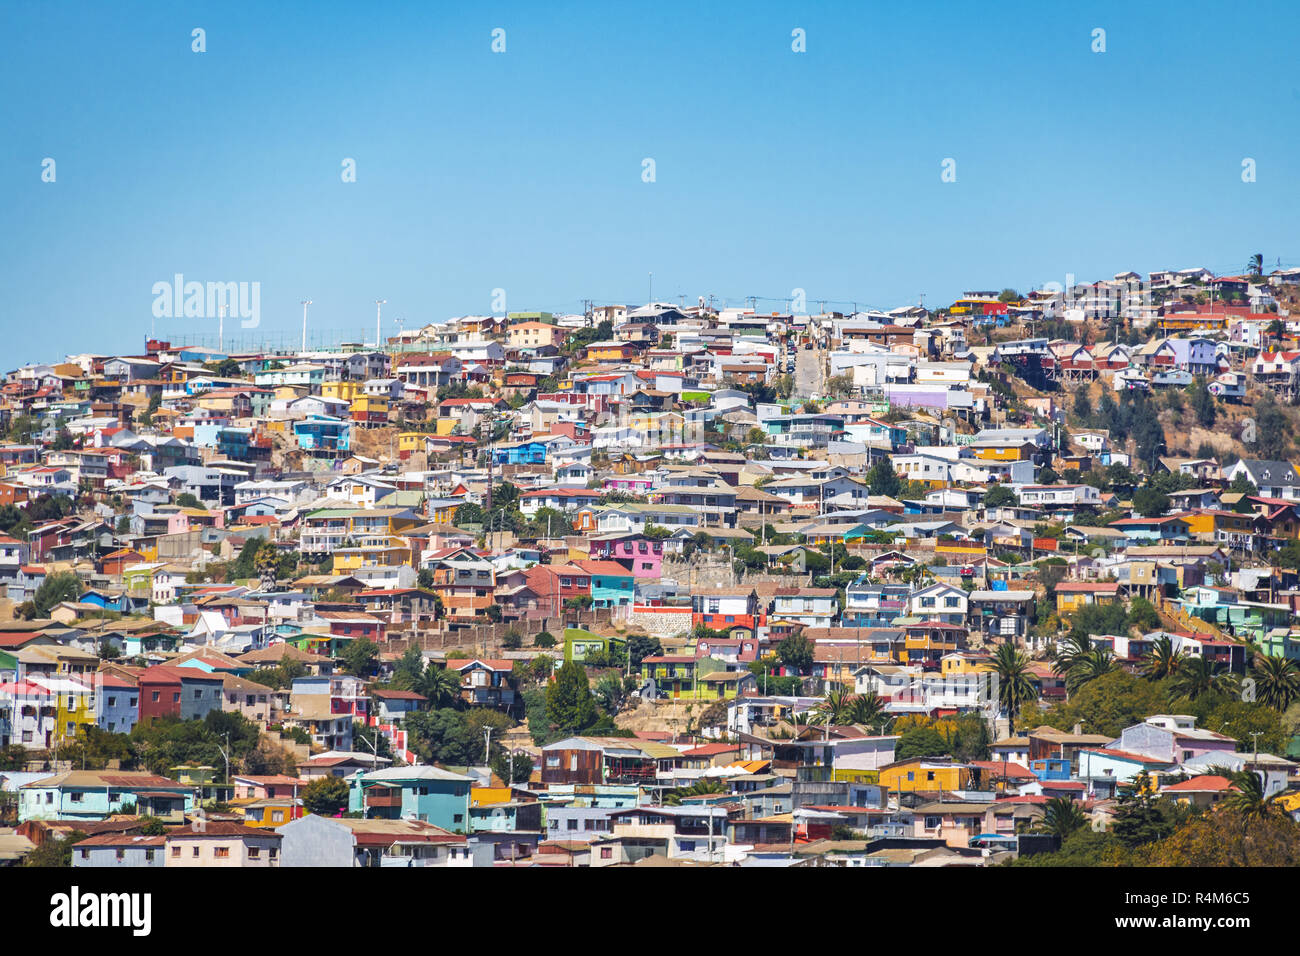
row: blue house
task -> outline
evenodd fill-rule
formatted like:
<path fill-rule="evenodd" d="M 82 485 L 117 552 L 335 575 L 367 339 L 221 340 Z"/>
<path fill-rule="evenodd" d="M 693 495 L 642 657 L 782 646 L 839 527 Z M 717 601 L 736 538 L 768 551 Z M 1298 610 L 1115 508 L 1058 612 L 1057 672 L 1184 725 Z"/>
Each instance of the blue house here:
<path fill-rule="evenodd" d="M 1071 760 L 1063 758 L 1045 758 L 1030 761 L 1028 769 L 1041 781 L 1063 781 L 1071 779 Z"/>
<path fill-rule="evenodd" d="M 369 819 L 413 819 L 429 823 L 449 831 L 468 833 L 470 792 L 475 779 L 433 766 L 417 765 L 404 767 L 394 767 L 367 773 L 358 773 L 351 778 L 349 811 L 362 813 Z"/>
<path fill-rule="evenodd" d="M 74 844 L 72 850 L 72 866 L 96 868 L 152 867 L 162 867 L 165 863 L 165 846 L 167 837 L 163 835 L 147 836 L 137 833 L 112 833 L 93 836 Z"/>
<path fill-rule="evenodd" d="M 499 464 L 543 464 L 546 460 L 546 444 L 540 441 L 528 440 L 505 446 L 499 446 L 493 449 L 494 463 Z"/>
<path fill-rule="evenodd" d="M 350 444 L 350 423 L 342 419 L 321 415 L 310 415 L 306 419 L 294 423 L 293 430 L 300 449 L 326 453 L 348 451 Z"/>

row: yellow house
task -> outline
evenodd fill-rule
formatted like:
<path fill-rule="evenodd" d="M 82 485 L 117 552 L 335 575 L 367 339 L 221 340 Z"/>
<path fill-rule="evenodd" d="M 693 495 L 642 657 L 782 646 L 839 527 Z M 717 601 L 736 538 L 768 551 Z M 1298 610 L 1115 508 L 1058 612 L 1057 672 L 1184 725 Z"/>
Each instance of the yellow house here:
<path fill-rule="evenodd" d="M 1062 582 L 1055 587 L 1056 606 L 1058 615 L 1070 614 L 1089 604 L 1110 604 L 1118 598 L 1119 585 L 1115 582 Z"/>
<path fill-rule="evenodd" d="M 293 820 L 301 818 L 304 814 L 303 808 L 291 797 L 278 797 L 258 799 L 246 802 L 232 802 L 232 808 L 243 813 L 243 825 L 256 828 L 277 828 Z"/>
<path fill-rule="evenodd" d="M 607 341 L 593 343 L 587 347 L 586 358 L 600 362 L 609 361 L 627 361 L 633 359 L 637 353 L 636 348 L 628 343 Z"/>
<path fill-rule="evenodd" d="M 958 651 L 942 656 L 941 661 L 941 676 L 948 676 L 968 675 L 988 672 L 993 668 L 988 655 Z"/>
<path fill-rule="evenodd" d="M 351 403 L 364 394 L 363 383 L 356 380 L 348 380 L 344 381 L 334 381 L 321 383 L 320 391 L 321 397 L 337 399 Z"/>
<path fill-rule="evenodd" d="M 507 331 L 507 340 L 510 348 L 531 348 L 558 345 L 568 332 L 552 324 L 534 321 L 526 321 L 510 326 Z"/>
<path fill-rule="evenodd" d="M 916 757 L 893 762 L 879 769 L 879 785 L 895 792 L 932 791 L 953 791 L 966 789 L 971 782 L 972 770 L 967 766 L 933 758 Z"/>
<path fill-rule="evenodd" d="M 511 799 L 511 787 L 472 786 L 470 792 L 470 806 L 491 806 L 509 803 Z"/>
<path fill-rule="evenodd" d="M 1035 451 L 1035 445 L 1031 442 L 1016 443 L 994 442 L 990 442 L 972 446 L 972 453 L 974 458 L 987 461 L 1018 461 L 1031 459 Z"/>
<path fill-rule="evenodd" d="M 398 452 L 404 458 L 414 454 L 418 454 L 424 450 L 424 441 L 427 433 L 411 431 L 398 433 Z"/>
<path fill-rule="evenodd" d="M 370 547 L 340 548 L 333 551 L 333 574 L 349 574 L 359 569 L 374 567 L 395 567 L 408 563 L 411 556 L 411 550 L 405 547 L 387 546 L 374 546 Z"/>
<path fill-rule="evenodd" d="M 353 421 L 364 424 L 386 424 L 389 410 L 389 402 L 387 398 L 362 394 L 353 399 L 350 407 L 350 411 Z"/>
<path fill-rule="evenodd" d="M 1179 513 L 1177 517 L 1186 522 L 1190 533 L 1198 539 L 1206 541 L 1231 541 L 1234 536 L 1252 537 L 1255 533 L 1254 526 L 1255 515 L 1251 513 L 1243 513 L 1215 510 L 1200 511 Z"/>
<path fill-rule="evenodd" d="M 456 512 L 464 503 L 458 499 L 446 499 L 439 501 L 430 501 L 428 505 L 428 516 L 431 523 L 444 524 L 453 524 Z M 577 557 L 589 558 L 589 552 L 584 552 Z"/>
<path fill-rule="evenodd" d="M 454 435 L 456 427 L 460 424 L 461 419 L 453 416 L 440 416 L 432 420 L 434 428 L 434 434 L 440 437 Z"/>

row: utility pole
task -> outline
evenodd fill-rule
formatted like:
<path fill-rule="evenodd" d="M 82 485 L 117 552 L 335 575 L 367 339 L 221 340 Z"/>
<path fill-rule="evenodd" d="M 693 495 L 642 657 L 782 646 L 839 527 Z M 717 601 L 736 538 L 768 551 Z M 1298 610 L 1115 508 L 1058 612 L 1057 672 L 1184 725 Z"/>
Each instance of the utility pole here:
<path fill-rule="evenodd" d="M 382 306 L 388 300 L 382 299 L 375 300 L 377 308 L 376 321 L 376 330 L 375 349 L 381 349 L 381 332 L 380 319 Z"/>
<path fill-rule="evenodd" d="M 307 327 L 307 321 L 308 307 L 312 304 L 312 300 L 302 300 L 301 303 L 303 307 L 302 337 L 301 342 L 301 352 L 306 353 Z"/>
<path fill-rule="evenodd" d="M 492 729 L 489 725 L 488 727 L 484 727 L 485 743 L 485 766 L 490 766 L 490 740 Z"/>

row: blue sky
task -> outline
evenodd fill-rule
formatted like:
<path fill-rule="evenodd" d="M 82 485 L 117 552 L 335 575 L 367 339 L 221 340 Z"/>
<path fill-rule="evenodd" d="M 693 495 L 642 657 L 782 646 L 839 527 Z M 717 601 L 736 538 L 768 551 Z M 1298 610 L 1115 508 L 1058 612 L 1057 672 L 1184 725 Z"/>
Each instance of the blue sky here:
<path fill-rule="evenodd" d="M 493 289 L 505 289 L 508 310 L 577 310 L 581 300 L 641 303 L 652 271 L 656 299 L 713 294 L 735 306 L 752 294 L 769 310 L 801 287 L 810 301 L 888 308 L 918 300 L 943 305 L 964 290 L 1102 278 L 1126 268 L 1241 269 L 1252 252 L 1295 265 L 1300 84 L 1291 65 L 1299 16 L 1293 4 L 974 4 L 699 4 L 318 4 L 7 4 L 0 8 L 0 315 L 6 368 L 79 350 L 139 351 L 150 328 L 154 283 L 182 272 L 187 280 L 261 283 L 261 332 L 297 341 L 303 298 L 312 298 L 311 327 L 374 332 L 374 299 L 386 298 L 384 332 L 491 309 Z M 156 319 L 159 337 L 216 332 L 216 319 Z M 806 30 L 807 53 L 791 52 L 792 29 Z M 1257 182 L 1241 182 L 1242 158 L 1256 160 Z M 191 52 L 192 28 L 206 30 L 206 53 Z M 941 161 L 955 159 L 957 182 L 941 183 Z M 506 53 L 493 54 L 491 30 L 506 29 Z M 341 182 L 343 159 L 356 160 L 357 182 Z M 1095 27 L 1106 29 L 1106 53 L 1091 52 Z M 40 181 L 44 158 L 56 160 L 56 182 Z M 655 159 L 656 182 L 641 181 L 645 157 Z"/>

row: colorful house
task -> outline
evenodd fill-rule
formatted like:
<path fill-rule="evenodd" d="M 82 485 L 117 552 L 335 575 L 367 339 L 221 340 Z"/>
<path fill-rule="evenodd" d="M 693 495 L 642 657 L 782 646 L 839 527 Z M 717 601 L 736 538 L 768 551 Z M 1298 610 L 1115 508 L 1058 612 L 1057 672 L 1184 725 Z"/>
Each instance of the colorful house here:
<path fill-rule="evenodd" d="M 475 779 L 433 766 L 418 765 L 405 767 L 394 767 L 353 776 L 348 810 L 363 813 L 366 818 L 398 820 L 410 819 L 429 823 L 451 832 L 469 832 L 469 795 Z"/>

